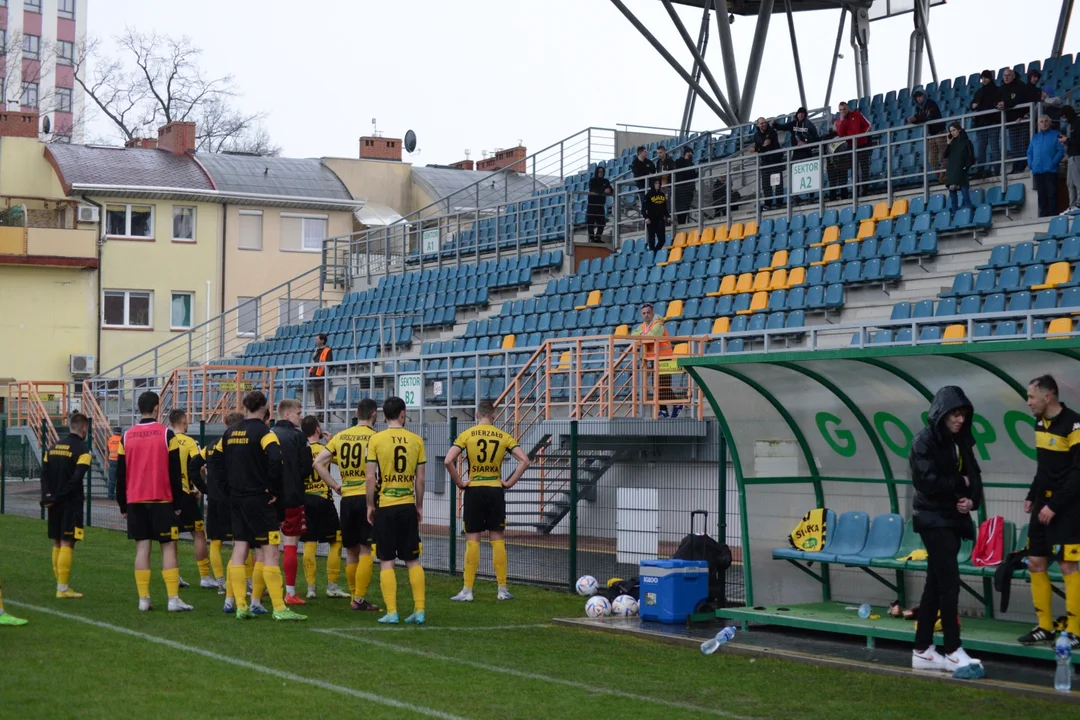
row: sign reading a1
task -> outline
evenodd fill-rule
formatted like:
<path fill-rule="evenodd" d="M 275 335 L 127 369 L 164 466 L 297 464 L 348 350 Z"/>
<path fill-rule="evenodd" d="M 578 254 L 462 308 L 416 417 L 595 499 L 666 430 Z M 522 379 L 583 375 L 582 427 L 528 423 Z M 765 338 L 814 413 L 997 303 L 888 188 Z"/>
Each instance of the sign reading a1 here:
<path fill-rule="evenodd" d="M 791 164 L 792 193 L 807 193 L 821 190 L 821 160 L 819 158 Z"/>
<path fill-rule="evenodd" d="M 439 253 L 439 231 L 437 228 L 422 231 L 422 253 L 425 255 Z"/>
<path fill-rule="evenodd" d="M 407 375 L 400 375 L 398 379 L 398 396 L 402 398 L 407 408 L 419 408 L 421 404 L 421 400 L 423 388 L 422 377 L 420 374 L 411 374 Z"/>

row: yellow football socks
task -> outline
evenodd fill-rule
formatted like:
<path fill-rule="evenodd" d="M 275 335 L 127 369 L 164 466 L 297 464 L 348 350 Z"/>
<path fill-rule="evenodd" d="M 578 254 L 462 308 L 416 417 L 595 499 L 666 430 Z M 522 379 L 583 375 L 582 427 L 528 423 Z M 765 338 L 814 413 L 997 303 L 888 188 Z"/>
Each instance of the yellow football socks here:
<path fill-rule="evenodd" d="M 252 580 L 254 571 L 254 555 L 250 550 L 246 557 L 244 565 L 245 569 L 245 580 Z"/>
<path fill-rule="evenodd" d="M 491 543 L 493 558 L 493 564 L 498 586 L 502 587 L 506 586 L 507 582 L 508 563 L 505 542 L 501 540 L 496 541 L 492 540 Z"/>
<path fill-rule="evenodd" d="M 70 577 L 73 557 L 73 547 L 63 546 L 59 550 L 57 561 L 57 581 L 58 589 L 67 589 Z"/>
<path fill-rule="evenodd" d="M 355 590 L 355 581 L 358 565 L 357 563 L 346 564 L 345 572 L 347 583 L 349 588 L 350 596 L 356 597 Z"/>
<path fill-rule="evenodd" d="M 229 578 L 228 586 L 230 595 L 235 599 L 238 610 L 248 610 L 248 604 L 246 598 L 246 569 L 244 565 L 234 565 L 230 564 L 228 568 Z"/>
<path fill-rule="evenodd" d="M 418 565 L 408 568 L 408 574 L 414 600 L 414 608 L 415 612 L 420 612 L 425 610 L 426 591 L 424 570 L 422 566 Z"/>
<path fill-rule="evenodd" d="M 262 575 L 264 583 L 270 597 L 274 612 L 281 612 L 285 610 L 283 578 L 281 567 L 276 566 L 262 566 Z"/>
<path fill-rule="evenodd" d="M 58 573 L 58 560 L 60 551 L 60 547 L 54 546 L 52 550 L 52 567 L 55 579 L 59 582 Z"/>
<path fill-rule="evenodd" d="M 166 586 L 168 598 L 173 598 L 178 596 L 179 588 L 179 568 L 172 568 L 174 569 L 162 570 L 161 574 Z"/>
<path fill-rule="evenodd" d="M 209 557 L 197 561 L 197 564 L 200 578 L 205 578 L 210 577 L 211 565 L 211 561 Z"/>
<path fill-rule="evenodd" d="M 222 578 L 226 577 L 222 554 L 222 540 L 211 540 L 209 548 L 209 559 L 215 578 Z"/>
<path fill-rule="evenodd" d="M 150 592 L 151 570 L 135 570 L 135 579 L 139 598 L 150 598 Z"/>
<path fill-rule="evenodd" d="M 466 541 L 464 561 L 464 587 L 471 590 L 474 585 L 479 566 L 480 558 L 480 543 L 477 541 Z"/>
<path fill-rule="evenodd" d="M 1051 632 L 1054 628 L 1052 613 L 1052 587 L 1048 573 L 1044 572 L 1030 572 L 1031 590 L 1034 608 L 1038 619 L 1038 627 Z"/>
<path fill-rule="evenodd" d="M 1067 631 L 1075 636 L 1080 636 L 1080 570 L 1064 576 L 1067 616 Z"/>
<path fill-rule="evenodd" d="M 353 598 L 358 599 L 366 597 L 373 575 L 373 559 L 372 555 L 369 554 L 360 556 L 355 579 L 355 588 L 353 592 Z"/>
<path fill-rule="evenodd" d="M 383 569 L 380 573 L 380 584 L 384 603 L 386 607 L 387 614 L 392 615 L 397 614 L 397 583 L 394 569 Z"/>
<path fill-rule="evenodd" d="M 253 602 L 261 602 L 265 588 L 264 565 L 262 561 L 257 561 L 254 565 L 252 580 L 252 588 L 251 597 Z"/>
<path fill-rule="evenodd" d="M 317 547 L 317 542 L 305 542 L 303 546 L 303 565 L 306 582 L 308 587 L 314 586 L 316 582 L 317 566 L 317 559 L 316 555 Z"/>
<path fill-rule="evenodd" d="M 334 584 L 339 582 L 342 564 L 342 542 L 335 542 L 330 544 L 329 552 L 327 560 L 327 575 L 328 583 Z"/>

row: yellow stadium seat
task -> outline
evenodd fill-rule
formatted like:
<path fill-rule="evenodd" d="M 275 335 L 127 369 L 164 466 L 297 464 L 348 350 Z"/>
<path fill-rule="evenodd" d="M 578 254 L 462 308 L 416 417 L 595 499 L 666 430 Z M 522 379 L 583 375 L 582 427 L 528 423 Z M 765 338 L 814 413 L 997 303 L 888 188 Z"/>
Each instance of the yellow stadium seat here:
<path fill-rule="evenodd" d="M 683 247 L 673 247 L 668 254 L 668 259 L 665 261 L 657 263 L 658 266 L 665 266 L 672 263 L 678 262 L 682 259 L 683 251 Z"/>
<path fill-rule="evenodd" d="M 788 250 L 779 250 L 773 254 L 770 267 L 775 268 L 788 265 L 789 257 Z"/>
<path fill-rule="evenodd" d="M 890 207 L 888 202 L 884 201 L 875 204 L 872 219 L 876 221 L 889 218 Z"/>
<path fill-rule="evenodd" d="M 715 320 L 712 326 L 712 334 L 717 334 L 728 333 L 730 326 L 730 318 L 726 317 L 722 317 Z"/>
<path fill-rule="evenodd" d="M 1073 324 L 1071 318 L 1056 318 L 1051 321 L 1047 331 L 1050 336 L 1057 336 L 1066 335 L 1073 332 Z"/>
<path fill-rule="evenodd" d="M 683 302 L 680 298 L 675 300 L 671 301 L 666 310 L 666 318 L 669 319 L 681 317 L 683 312 Z"/>
<path fill-rule="evenodd" d="M 680 355 L 685 356 L 689 354 L 689 343 L 684 342 L 675 344 L 673 348 L 673 355 Z"/>
<path fill-rule="evenodd" d="M 556 372 L 564 372 L 570 369 L 570 351 L 565 351 L 560 355 L 557 367 L 555 369 Z"/>
<path fill-rule="evenodd" d="M 711 244 L 716 242 L 715 229 L 716 228 L 710 227 L 703 229 L 701 236 L 701 244 Z"/>
<path fill-rule="evenodd" d="M 787 282 L 788 288 L 804 284 L 806 281 L 806 271 L 804 267 L 796 267 L 791 270 L 788 277 Z"/>
<path fill-rule="evenodd" d="M 575 306 L 575 310 L 580 310 L 600 304 L 602 294 L 600 290 L 594 290 L 589 292 L 586 304 L 579 306 Z"/>
<path fill-rule="evenodd" d="M 722 278 L 719 290 L 715 292 L 706 295 L 716 297 L 718 296 L 734 294 L 737 281 L 737 276 L 733 275 L 727 275 Z"/>
<path fill-rule="evenodd" d="M 728 236 L 730 240 L 742 240 L 745 236 L 743 223 L 734 223 L 731 228 Z"/>
<path fill-rule="evenodd" d="M 505 335 L 502 341 L 501 349 L 513 349 L 515 346 L 516 338 L 514 334 Z"/>
<path fill-rule="evenodd" d="M 714 235 L 717 241 L 726 241 L 730 239 L 728 232 L 728 228 L 725 224 L 721 226 L 718 226 L 715 230 Z"/>
<path fill-rule="evenodd" d="M 752 290 L 755 292 L 768 290 L 771 276 L 771 272 L 767 270 L 763 270 L 758 272 L 755 277 Z"/>
<path fill-rule="evenodd" d="M 686 244 L 689 246 L 695 246 L 701 244 L 701 238 L 697 228 L 688 232 Z"/>
<path fill-rule="evenodd" d="M 876 224 L 874 220 L 864 220 L 859 226 L 856 240 L 860 241 L 867 238 L 873 237 L 875 232 Z"/>
<path fill-rule="evenodd" d="M 740 311 L 736 314 L 749 314 L 767 309 L 768 303 L 768 292 L 761 291 L 754 294 L 751 301 L 750 310 Z"/>
<path fill-rule="evenodd" d="M 909 209 L 909 203 L 907 199 L 895 200 L 891 210 L 890 217 L 895 218 L 908 214 Z"/>
<path fill-rule="evenodd" d="M 744 237 L 749 237 L 758 234 L 758 224 L 756 220 L 752 220 L 744 224 Z"/>
<path fill-rule="evenodd" d="M 614 335 L 616 337 L 625 337 L 629 336 L 629 327 L 625 324 L 621 324 L 615 328 Z"/>
<path fill-rule="evenodd" d="M 826 245 L 832 243 L 838 242 L 839 238 L 839 232 L 840 228 L 837 226 L 829 226 L 824 229 L 823 234 L 822 241 L 813 245 L 816 246 Z"/>
<path fill-rule="evenodd" d="M 837 244 L 826 246 L 823 258 L 823 260 L 814 262 L 811 265 L 825 265 L 831 262 L 837 261 L 840 259 L 841 251 L 841 246 Z"/>
<path fill-rule="evenodd" d="M 671 247 L 675 248 L 679 248 L 683 247 L 688 244 L 687 241 L 687 234 L 684 232 L 680 232 L 676 234 Z"/>
<path fill-rule="evenodd" d="M 789 288 L 788 279 L 788 270 L 784 268 L 773 270 L 768 289 L 770 291 L 783 289 L 785 290 Z"/>
<path fill-rule="evenodd" d="M 1031 290 L 1042 290 L 1054 288 L 1062 284 L 1069 282 L 1071 269 L 1069 262 L 1055 262 L 1049 266 L 1044 284 L 1033 285 Z"/>
<path fill-rule="evenodd" d="M 946 327 L 943 337 L 944 340 L 959 340 L 966 337 L 967 324 L 953 324 Z M 957 343 L 946 343 L 949 344 L 959 344 Z"/>
<path fill-rule="evenodd" d="M 754 277 L 753 273 L 745 273 L 737 277 L 738 279 L 734 292 L 738 294 L 751 292 L 754 284 Z"/>

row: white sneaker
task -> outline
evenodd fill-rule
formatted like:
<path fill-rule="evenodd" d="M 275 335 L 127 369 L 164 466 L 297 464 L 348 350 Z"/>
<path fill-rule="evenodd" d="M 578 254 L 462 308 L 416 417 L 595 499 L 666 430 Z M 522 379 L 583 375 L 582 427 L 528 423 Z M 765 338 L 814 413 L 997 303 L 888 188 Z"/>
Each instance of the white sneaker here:
<path fill-rule="evenodd" d="M 223 596 L 227 594 L 226 585 L 228 579 L 224 578 L 220 578 L 216 581 L 217 587 L 217 593 L 219 596 Z"/>
<path fill-rule="evenodd" d="M 514 596 L 511 594 L 506 586 L 499 586 L 497 594 L 497 600 L 513 600 Z"/>
<path fill-rule="evenodd" d="M 207 589 L 218 589 L 218 581 L 212 577 L 208 576 L 206 577 L 202 577 L 200 581 L 200 587 Z"/>
<path fill-rule="evenodd" d="M 326 592 L 326 596 L 332 598 L 350 598 L 352 597 L 349 592 L 342 590 L 337 583 L 332 583 L 327 586 Z"/>
<path fill-rule="evenodd" d="M 451 601 L 460 602 L 473 602 L 474 599 L 472 590 L 470 589 L 463 588 L 459 593 L 451 598 Z"/>
<path fill-rule="evenodd" d="M 190 587 L 190 584 L 181 577 L 178 579 L 179 587 L 182 588 L 186 588 Z"/>
<path fill-rule="evenodd" d="M 912 658 L 912 669 L 917 670 L 922 670 L 945 671 L 949 670 L 948 663 L 945 657 L 938 653 L 936 647 L 932 646 L 924 651 L 913 651 Z"/>
<path fill-rule="evenodd" d="M 192 611 L 194 607 L 186 603 L 178 597 L 169 598 L 168 607 L 168 612 L 183 612 Z"/>
<path fill-rule="evenodd" d="M 139 603 L 138 610 L 144 612 L 152 610 L 150 598 L 139 598 Z"/>
<path fill-rule="evenodd" d="M 945 655 L 946 666 L 947 670 L 951 672 L 961 667 L 973 664 L 981 664 L 981 661 L 970 657 L 963 648 L 958 648 L 955 652 Z"/>
<path fill-rule="evenodd" d="M 307 587 L 306 598 L 309 599 L 313 599 L 317 598 L 317 590 L 316 586 L 312 585 Z"/>

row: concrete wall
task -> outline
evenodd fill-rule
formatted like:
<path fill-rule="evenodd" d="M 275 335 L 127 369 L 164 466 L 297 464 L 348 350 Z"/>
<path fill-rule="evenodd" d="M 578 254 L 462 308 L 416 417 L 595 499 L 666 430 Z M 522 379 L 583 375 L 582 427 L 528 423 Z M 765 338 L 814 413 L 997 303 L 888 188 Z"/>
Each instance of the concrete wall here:
<path fill-rule="evenodd" d="M 44 156 L 44 145 L 35 138 L 2 137 L 0 141 L 0 196 L 15 195 L 61 199 L 66 196 L 55 172 Z"/>
<path fill-rule="evenodd" d="M 419 208 L 413 204 L 412 184 L 410 178 L 412 166 L 406 163 L 382 160 L 339 158 L 323 158 L 322 162 L 336 174 L 354 197 L 389 206 L 404 216 Z"/>

